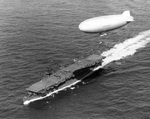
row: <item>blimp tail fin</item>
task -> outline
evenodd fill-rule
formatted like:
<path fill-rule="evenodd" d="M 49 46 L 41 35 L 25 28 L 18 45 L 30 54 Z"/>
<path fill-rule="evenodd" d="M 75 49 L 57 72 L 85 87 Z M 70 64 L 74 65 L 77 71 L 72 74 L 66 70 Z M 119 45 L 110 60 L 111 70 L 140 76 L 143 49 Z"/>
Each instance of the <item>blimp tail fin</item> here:
<path fill-rule="evenodd" d="M 130 15 L 130 11 L 125 11 L 121 14 L 125 17 L 126 17 L 126 21 L 131 22 L 129 21 L 134 21 L 134 18 Z"/>
<path fill-rule="evenodd" d="M 122 15 L 127 16 L 131 16 L 130 13 L 130 11 L 124 11 L 122 14 Z"/>

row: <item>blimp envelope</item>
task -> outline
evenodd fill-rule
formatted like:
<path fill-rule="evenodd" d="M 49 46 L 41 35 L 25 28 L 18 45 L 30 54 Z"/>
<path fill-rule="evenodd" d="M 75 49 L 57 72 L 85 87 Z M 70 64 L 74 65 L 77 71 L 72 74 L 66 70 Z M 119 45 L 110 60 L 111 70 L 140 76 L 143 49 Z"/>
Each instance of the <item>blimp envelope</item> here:
<path fill-rule="evenodd" d="M 131 22 L 132 21 L 134 21 L 133 17 L 130 15 L 130 11 L 125 11 L 121 14 L 117 15 L 111 15 L 96 17 L 88 19 L 84 21 L 79 24 L 79 29 L 84 32 L 89 33 L 101 33 L 113 30 L 121 27 Z"/>

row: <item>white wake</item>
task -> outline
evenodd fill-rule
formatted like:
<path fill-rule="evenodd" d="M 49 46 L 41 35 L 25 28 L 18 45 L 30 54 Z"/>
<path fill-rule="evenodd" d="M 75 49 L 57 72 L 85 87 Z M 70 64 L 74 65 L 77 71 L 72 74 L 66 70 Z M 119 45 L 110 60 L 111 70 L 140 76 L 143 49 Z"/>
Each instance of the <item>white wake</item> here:
<path fill-rule="evenodd" d="M 102 62 L 102 65 L 94 69 L 94 70 L 98 70 L 98 69 L 103 67 L 109 63 L 115 61 L 122 59 L 128 56 L 133 55 L 137 52 L 137 50 L 146 46 L 150 41 L 150 30 L 146 31 L 140 33 L 136 36 L 132 38 L 126 40 L 122 43 L 116 44 L 114 47 L 107 51 L 105 51 L 101 54 L 104 58 L 105 57 Z"/>

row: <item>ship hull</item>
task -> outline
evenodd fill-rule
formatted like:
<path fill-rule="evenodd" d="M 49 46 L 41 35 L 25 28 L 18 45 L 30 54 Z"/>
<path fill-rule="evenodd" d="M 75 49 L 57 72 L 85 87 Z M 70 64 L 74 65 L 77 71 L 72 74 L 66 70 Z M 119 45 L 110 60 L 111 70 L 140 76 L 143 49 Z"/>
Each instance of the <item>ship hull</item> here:
<path fill-rule="evenodd" d="M 48 97 L 52 96 L 57 93 L 73 86 L 80 82 L 86 78 L 91 75 L 95 72 L 100 69 L 101 64 L 102 60 L 102 57 L 99 55 L 92 55 L 74 64 L 60 70 L 48 77 L 30 86 L 27 90 L 29 94 L 28 96 L 24 97 L 23 102 L 24 105 L 28 105 L 33 102 L 40 100 L 42 100 Z"/>
<path fill-rule="evenodd" d="M 62 85 L 57 89 L 51 92 L 52 91 L 48 92 L 47 93 L 45 96 L 41 96 L 35 95 L 37 96 L 32 96 L 30 97 L 31 96 L 25 97 L 24 96 L 23 103 L 24 105 L 28 105 L 33 102 L 45 99 L 46 98 L 54 95 L 55 94 L 56 94 L 61 91 L 66 90 L 66 89 L 71 87 L 79 83 L 86 78 L 94 73 L 96 71 L 92 71 L 90 72 L 83 77 L 79 80 L 75 79 L 72 79 Z"/>
<path fill-rule="evenodd" d="M 26 97 L 23 99 L 23 103 L 24 105 L 28 105 L 33 102 L 37 101 L 42 100 L 55 94 L 66 89 L 71 87 L 72 86 L 76 85 L 78 83 L 82 81 L 80 80 L 75 80 L 77 81 L 70 83 L 72 84 L 67 85 L 64 87 L 62 87 L 52 92 L 47 93 L 45 96 L 38 96 L 30 97 Z"/>

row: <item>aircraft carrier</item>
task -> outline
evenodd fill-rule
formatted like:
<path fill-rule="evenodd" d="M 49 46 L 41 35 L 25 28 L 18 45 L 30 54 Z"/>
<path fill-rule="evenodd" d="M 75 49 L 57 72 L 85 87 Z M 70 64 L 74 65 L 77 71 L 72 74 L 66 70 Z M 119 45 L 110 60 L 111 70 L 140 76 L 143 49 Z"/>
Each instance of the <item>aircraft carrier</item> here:
<path fill-rule="evenodd" d="M 28 95 L 23 99 L 23 104 L 26 105 L 31 104 L 29 103 L 33 102 L 44 99 L 45 98 L 51 96 L 56 93 L 58 93 L 58 92 L 66 89 L 80 82 L 84 79 L 92 74 L 97 70 L 100 68 L 96 68 L 100 66 L 101 66 L 102 60 L 102 56 L 97 54 L 94 54 L 84 59 L 82 59 L 78 61 L 73 64 L 69 65 L 69 66 L 62 69 L 49 76 L 44 77 L 43 79 L 27 88 Z"/>

